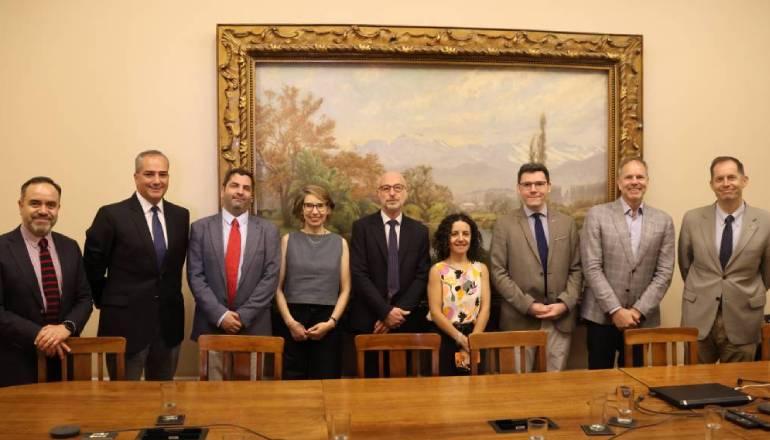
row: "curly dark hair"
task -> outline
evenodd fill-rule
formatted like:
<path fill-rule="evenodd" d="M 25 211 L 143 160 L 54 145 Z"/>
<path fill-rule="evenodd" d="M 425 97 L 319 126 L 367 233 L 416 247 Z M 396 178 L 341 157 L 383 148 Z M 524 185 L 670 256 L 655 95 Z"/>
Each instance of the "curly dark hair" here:
<path fill-rule="evenodd" d="M 460 221 L 467 223 L 470 227 L 471 231 L 471 239 L 467 255 L 472 262 L 480 261 L 481 248 L 482 242 L 482 236 L 475 221 L 467 214 L 463 212 L 459 212 L 447 216 L 442 220 L 434 234 L 433 246 L 436 256 L 437 261 L 442 261 L 449 257 L 450 251 L 450 238 L 452 227 L 455 222 Z"/>

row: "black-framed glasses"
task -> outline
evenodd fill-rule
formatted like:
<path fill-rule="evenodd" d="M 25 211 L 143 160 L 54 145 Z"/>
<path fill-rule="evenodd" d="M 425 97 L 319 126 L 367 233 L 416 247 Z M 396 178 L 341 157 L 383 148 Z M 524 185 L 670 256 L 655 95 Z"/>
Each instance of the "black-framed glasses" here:
<path fill-rule="evenodd" d="M 326 211 L 327 207 L 326 203 L 312 203 L 306 202 L 302 204 L 305 211 L 312 212 L 314 208 L 318 210 L 318 211 L 322 213 Z"/>
<path fill-rule="evenodd" d="M 537 189 L 541 189 L 545 188 L 548 183 L 547 181 L 537 181 L 533 182 L 521 182 L 518 184 L 521 188 L 526 189 L 532 188 L 533 187 Z"/>
<path fill-rule="evenodd" d="M 393 185 L 381 185 L 378 189 L 379 191 L 388 193 L 392 190 L 396 192 L 396 193 L 400 193 L 406 190 L 406 186 L 401 184 L 397 184 Z"/>

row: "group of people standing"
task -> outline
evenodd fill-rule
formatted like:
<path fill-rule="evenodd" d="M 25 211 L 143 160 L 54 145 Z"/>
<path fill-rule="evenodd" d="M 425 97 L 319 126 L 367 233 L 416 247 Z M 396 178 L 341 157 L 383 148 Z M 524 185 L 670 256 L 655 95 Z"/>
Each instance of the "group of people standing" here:
<path fill-rule="evenodd" d="M 518 171 L 517 189 L 521 207 L 497 220 L 491 240 L 489 268 L 482 261 L 482 236 L 473 218 L 461 212 L 442 219 L 431 242 L 427 226 L 403 214 L 409 191 L 403 175 L 388 171 L 379 178 L 376 193 L 381 209 L 354 222 L 350 242 L 326 228 L 335 206 L 329 190 L 313 184 L 300 188 L 292 209 L 301 229 L 280 237 L 275 224 L 251 214 L 255 179 L 250 171 L 240 168 L 227 170 L 220 189 L 221 212 L 189 224 L 189 211 L 163 199 L 169 184 L 169 161 L 161 151 L 147 150 L 136 156 L 134 179 L 137 190 L 129 199 L 100 208 L 87 231 L 83 257 L 75 241 L 52 231 L 58 217 L 62 188 L 49 177 L 35 177 L 22 184 L 19 203 L 22 225 L 0 237 L 0 359 L 0 386 L 36 382 L 36 352 L 41 351 L 53 360 L 68 351 L 67 338 L 79 334 L 91 314 L 92 302 L 100 309 L 98 335 L 127 338 L 126 379 L 173 380 L 184 329 L 182 270 L 186 257 L 188 283 L 196 302 L 191 340 L 202 334 L 278 335 L 285 338 L 284 378 L 340 378 L 343 340 L 356 334 L 434 331 L 441 335 L 440 373 L 444 375 L 461 374 L 467 366 L 468 334 L 485 331 L 490 314 L 492 288 L 500 295 L 500 330 L 543 329 L 547 334 L 547 370 L 564 370 L 578 316 L 587 323 L 588 368 L 611 368 L 624 362 L 623 330 L 660 325 L 660 303 L 670 285 L 674 271 L 675 233 L 671 216 L 643 202 L 649 180 L 646 162 L 637 157 L 624 159 L 617 168 L 618 199 L 589 209 L 581 232 L 574 219 L 547 205 L 552 180 L 544 164 L 526 163 Z M 679 266 L 685 285 L 682 304 L 682 325 L 698 327 L 700 362 L 748 361 L 754 359 L 770 277 L 770 214 L 746 204 L 741 193 L 749 180 L 739 159 L 725 156 L 714 159 L 709 170 L 716 203 L 686 213 L 679 236 Z M 50 362 L 50 375 L 60 375 L 56 362 Z M 527 369 L 533 365 L 534 351 L 527 352 Z M 108 369 L 113 373 L 115 358 L 108 358 Z"/>

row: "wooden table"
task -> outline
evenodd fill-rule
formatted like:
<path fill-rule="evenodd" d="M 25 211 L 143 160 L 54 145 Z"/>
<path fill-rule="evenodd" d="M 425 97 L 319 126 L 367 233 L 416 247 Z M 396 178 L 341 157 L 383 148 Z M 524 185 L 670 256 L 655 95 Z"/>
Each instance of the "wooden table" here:
<path fill-rule="evenodd" d="M 57 425 L 78 424 L 83 432 L 105 431 L 153 426 L 160 411 L 160 387 L 158 382 L 71 382 L 67 383 L 50 383 L 0 388 L 0 439 L 47 439 L 50 428 Z M 179 411 L 186 415 L 186 425 L 193 426 L 228 423 L 241 425 L 272 438 L 321 440 L 326 438 L 326 428 L 321 381 L 269 382 L 193 382 L 177 381 L 177 399 Z M 209 439 L 220 439 L 224 433 L 244 432 L 231 427 L 217 427 L 210 430 Z M 130 434 L 119 433 L 119 439 L 135 439 L 135 431 Z"/>
<path fill-rule="evenodd" d="M 398 439 L 481 439 L 512 440 L 527 439 L 526 434 L 496 434 L 487 421 L 497 419 L 549 416 L 562 427 L 549 433 L 549 440 L 587 439 L 578 426 L 589 421 L 588 399 L 596 394 L 611 392 L 619 384 L 631 385 L 638 394 L 646 394 L 647 386 L 709 382 L 734 385 L 737 377 L 770 381 L 770 362 L 740 364 L 636 368 L 631 369 L 469 377 L 450 377 L 399 379 L 351 379 L 320 381 L 249 382 L 177 382 L 177 400 L 189 426 L 229 423 L 241 425 L 272 438 L 320 440 L 326 438 L 326 415 L 342 412 L 350 412 L 352 421 L 352 440 L 389 438 Z M 46 438 L 53 425 L 79 424 L 84 432 L 152 426 L 160 410 L 160 386 L 153 382 L 77 382 L 30 385 L 0 389 L 0 420 L 5 428 L 0 433 L 0 438 Z M 658 424 L 652 427 L 626 432 L 621 439 L 662 439 L 679 440 L 703 438 L 703 419 L 638 414 L 634 415 L 640 424 Z M 726 423 L 724 438 L 770 438 L 766 431 L 745 431 Z M 646 407 L 665 412 L 673 409 L 658 399 L 647 398 L 641 403 Z M 216 427 L 211 429 L 208 439 L 220 439 L 224 433 L 236 433 L 236 428 Z M 770 390 L 756 389 L 750 393 L 770 397 Z M 118 438 L 135 438 L 135 431 Z"/>

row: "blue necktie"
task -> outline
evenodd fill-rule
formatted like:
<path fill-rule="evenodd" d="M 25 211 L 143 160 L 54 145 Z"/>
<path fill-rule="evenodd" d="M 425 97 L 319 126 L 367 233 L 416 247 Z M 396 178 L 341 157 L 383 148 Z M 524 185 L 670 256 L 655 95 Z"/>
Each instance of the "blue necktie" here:
<path fill-rule="evenodd" d="M 389 299 L 399 291 L 399 271 L 398 248 L 398 240 L 395 229 L 399 222 L 395 220 L 390 220 L 386 223 L 389 225 L 388 246 L 388 275 L 387 279 L 388 299 Z"/>
<path fill-rule="evenodd" d="M 540 213 L 531 214 L 534 219 L 534 227 L 538 251 L 541 262 L 543 272 L 544 284 L 544 292 L 546 304 L 548 300 L 547 296 L 548 292 L 547 287 L 547 272 L 548 250 L 548 245 L 543 226 L 540 217 L 543 215 Z"/>
<path fill-rule="evenodd" d="M 733 243 L 732 224 L 735 218 L 731 215 L 728 215 L 725 219 L 725 223 L 723 231 L 719 253 L 719 258 L 723 272 L 730 259 L 732 253 Z"/>
<path fill-rule="evenodd" d="M 157 259 L 158 266 L 159 270 L 162 266 L 166 251 L 166 247 L 163 229 L 158 216 L 159 209 L 157 206 L 153 206 L 151 210 L 153 214 L 152 221 L 153 239 L 153 243 Z"/>

